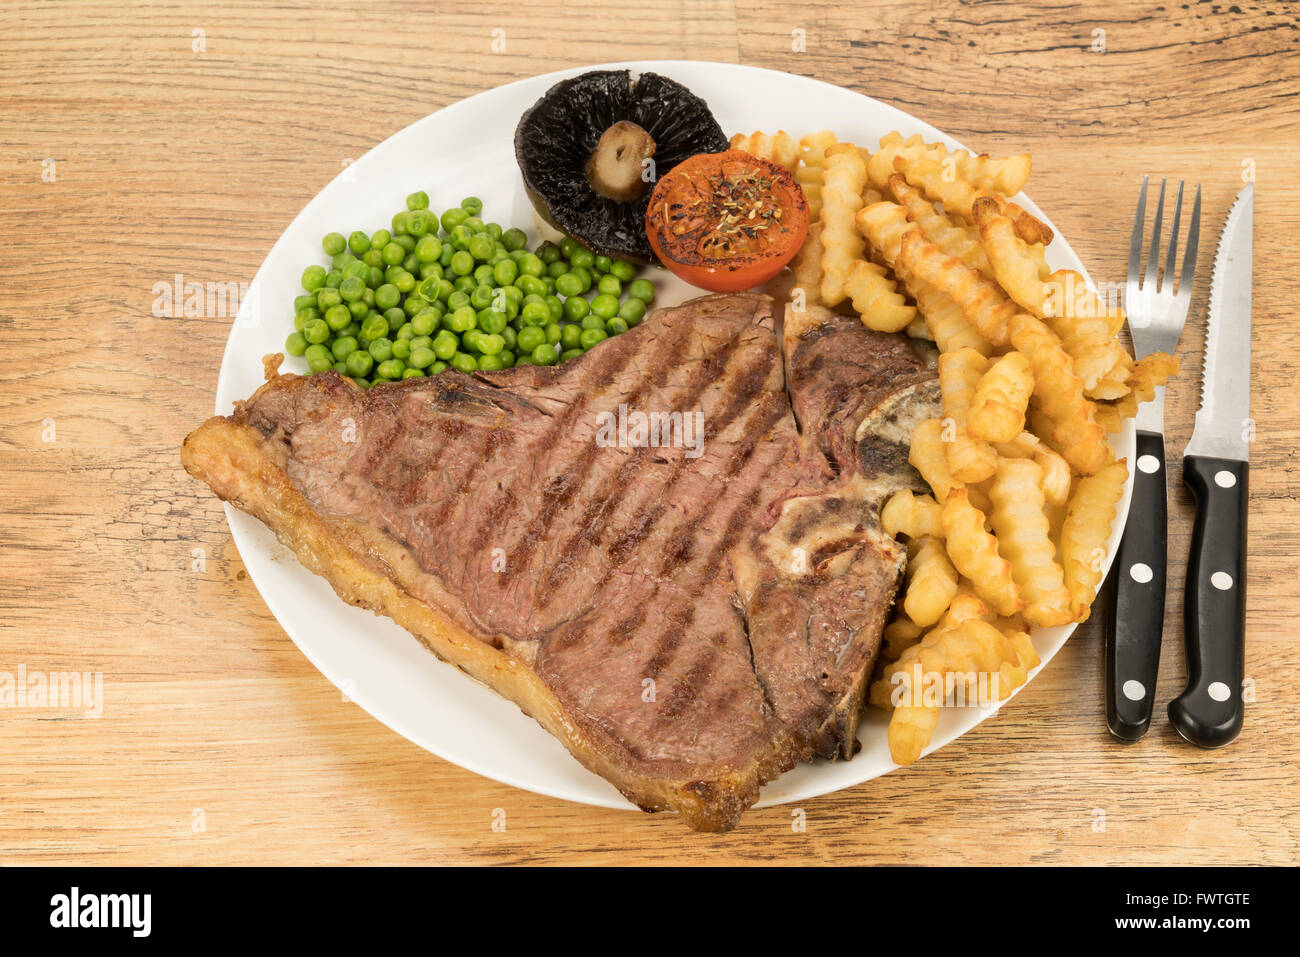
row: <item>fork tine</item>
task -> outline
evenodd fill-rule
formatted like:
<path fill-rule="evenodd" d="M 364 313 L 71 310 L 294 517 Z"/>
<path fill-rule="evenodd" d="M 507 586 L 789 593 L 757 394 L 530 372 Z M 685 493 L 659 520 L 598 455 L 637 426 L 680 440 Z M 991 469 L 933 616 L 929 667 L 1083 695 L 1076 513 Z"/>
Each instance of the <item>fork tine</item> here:
<path fill-rule="evenodd" d="M 1162 178 L 1161 186 L 1154 218 L 1150 249 L 1143 285 L 1143 293 L 1149 296 L 1155 294 L 1158 290 L 1157 279 L 1158 275 L 1163 214 L 1167 180 Z"/>
<path fill-rule="evenodd" d="M 1177 186 L 1176 198 L 1171 227 L 1165 268 L 1159 289 L 1162 293 L 1173 293 L 1176 272 L 1179 232 L 1184 184 L 1181 179 Z"/>
<path fill-rule="evenodd" d="M 1128 302 L 1133 303 L 1137 302 L 1140 274 L 1147 191 L 1149 177 L 1144 175 L 1137 205 L 1133 229 L 1131 237 L 1126 294 Z"/>
<path fill-rule="evenodd" d="M 1185 314 L 1191 295 L 1197 262 L 1200 214 L 1201 210 L 1201 187 L 1198 183 L 1188 232 L 1187 243 L 1178 289 L 1177 297 Z"/>

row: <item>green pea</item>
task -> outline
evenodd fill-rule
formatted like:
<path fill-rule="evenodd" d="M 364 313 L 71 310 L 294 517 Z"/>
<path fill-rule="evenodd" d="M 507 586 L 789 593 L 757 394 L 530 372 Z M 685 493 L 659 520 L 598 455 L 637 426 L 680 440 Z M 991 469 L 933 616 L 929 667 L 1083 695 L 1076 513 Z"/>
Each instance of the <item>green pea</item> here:
<path fill-rule="evenodd" d="M 366 287 L 365 282 L 355 276 L 349 276 L 342 281 L 338 291 L 343 300 L 350 302 L 360 300 Z"/>
<path fill-rule="evenodd" d="M 503 233 L 501 241 L 508 251 L 522 250 L 526 246 L 527 240 L 526 234 L 521 230 L 517 228 L 510 228 Z"/>
<path fill-rule="evenodd" d="M 551 344 L 555 344 L 560 342 L 562 334 L 560 323 L 553 322 L 543 326 L 546 337 L 546 341 Z"/>
<path fill-rule="evenodd" d="M 580 244 L 570 237 L 564 236 L 559 244 L 562 255 L 567 259 L 571 259 L 575 251 L 580 248 Z"/>
<path fill-rule="evenodd" d="M 605 327 L 606 331 L 611 336 L 620 334 L 627 331 L 629 327 L 628 323 L 620 317 L 616 316 L 606 321 Z"/>
<path fill-rule="evenodd" d="M 565 350 L 580 348 L 580 339 L 581 327 L 575 324 L 566 324 L 561 327 L 561 334 L 560 343 Z"/>
<path fill-rule="evenodd" d="M 475 263 L 473 255 L 465 250 L 458 250 L 452 255 L 450 267 L 453 274 L 463 277 L 469 275 L 475 267 Z"/>
<path fill-rule="evenodd" d="M 421 237 L 415 246 L 414 254 L 421 263 L 435 263 L 441 255 L 442 247 L 442 241 L 435 235 L 429 234 Z"/>
<path fill-rule="evenodd" d="M 406 205 L 408 209 L 412 211 L 419 210 L 426 210 L 429 206 L 429 199 L 428 194 L 424 191 L 420 190 L 412 193 L 406 197 Z"/>
<path fill-rule="evenodd" d="M 509 368 L 513 365 L 516 357 L 515 353 L 509 349 L 505 349 L 495 357 L 503 363 L 503 367 Z"/>
<path fill-rule="evenodd" d="M 519 265 L 520 271 L 522 274 L 534 277 L 541 277 L 545 272 L 545 266 L 541 259 L 534 254 L 530 253 L 521 258 Z"/>
<path fill-rule="evenodd" d="M 390 358 L 379 363 L 376 369 L 376 374 L 382 378 L 390 381 L 400 379 L 407 366 L 401 359 Z"/>
<path fill-rule="evenodd" d="M 463 199 L 460 204 L 461 208 L 465 210 L 469 216 L 477 216 L 481 213 L 483 206 L 482 200 L 474 196 L 470 196 Z"/>
<path fill-rule="evenodd" d="M 467 245 L 467 249 L 478 261 L 486 263 L 496 250 L 496 244 L 492 237 L 484 233 L 478 233 L 471 236 Z"/>
<path fill-rule="evenodd" d="M 487 223 L 484 229 L 494 240 L 499 241 L 503 234 L 503 229 L 499 223 Z"/>
<path fill-rule="evenodd" d="M 404 269 L 399 270 L 395 270 L 393 276 L 390 281 L 400 293 L 409 293 L 415 288 L 416 282 L 415 277 L 409 272 Z"/>
<path fill-rule="evenodd" d="M 561 353 L 560 358 L 561 361 L 567 361 L 582 355 L 584 351 L 582 348 L 578 347 L 577 348 L 567 349 Z"/>
<path fill-rule="evenodd" d="M 532 352 L 531 357 L 534 363 L 540 365 L 554 365 L 558 360 L 559 356 L 559 352 L 553 344 L 547 343 L 539 344 Z"/>
<path fill-rule="evenodd" d="M 341 291 L 337 288 L 326 287 L 319 290 L 316 297 L 316 306 L 322 313 L 331 307 L 340 304 L 342 301 Z"/>
<path fill-rule="evenodd" d="M 374 290 L 384 283 L 384 271 L 380 268 L 373 266 L 368 270 L 368 275 L 366 280 L 368 288 Z"/>
<path fill-rule="evenodd" d="M 517 331 L 512 327 L 508 325 L 499 331 L 505 341 L 507 350 L 513 350 L 517 344 Z"/>
<path fill-rule="evenodd" d="M 381 337 L 370 342 L 367 348 L 371 355 L 376 361 L 381 363 L 386 361 L 392 357 L 392 341 L 385 337 Z"/>
<path fill-rule="evenodd" d="M 376 306 L 382 309 L 388 309 L 397 306 L 401 299 L 400 290 L 394 285 L 390 283 L 386 283 L 375 289 L 375 298 Z"/>
<path fill-rule="evenodd" d="M 449 368 L 448 363 L 440 360 L 429 367 L 428 374 L 433 375 L 439 374 Z"/>
<path fill-rule="evenodd" d="M 341 337 L 336 339 L 331 346 L 332 353 L 336 360 L 344 360 L 354 351 L 358 348 L 358 340 L 352 337 Z"/>
<path fill-rule="evenodd" d="M 308 292 L 315 292 L 321 288 L 324 284 L 327 272 L 324 267 L 315 264 L 309 266 L 304 269 L 301 279 L 302 288 Z"/>
<path fill-rule="evenodd" d="M 438 262 L 445 270 L 449 269 L 452 256 L 454 255 L 455 250 L 449 242 L 444 241 L 442 250 Z"/>
<path fill-rule="evenodd" d="M 315 308 L 317 300 L 316 292 L 315 290 L 310 293 L 294 297 L 293 305 L 294 311 L 297 312 L 309 308 Z"/>
<path fill-rule="evenodd" d="M 326 275 L 325 283 L 325 287 L 336 289 L 341 284 L 342 278 L 341 270 L 332 268 Z"/>
<path fill-rule="evenodd" d="M 457 353 L 459 346 L 459 342 L 456 336 L 444 329 L 434 339 L 431 345 L 431 349 L 439 360 L 449 360 Z"/>
<path fill-rule="evenodd" d="M 612 275 L 605 275 L 600 277 L 597 283 L 597 289 L 599 293 L 613 296 L 616 298 L 622 294 L 622 285 L 619 279 Z"/>
<path fill-rule="evenodd" d="M 495 275 L 493 267 L 486 263 L 476 267 L 472 275 L 478 285 L 491 287 L 495 282 Z"/>
<path fill-rule="evenodd" d="M 569 271 L 569 267 L 568 263 L 562 260 L 558 260 L 547 265 L 546 275 L 552 279 L 557 279 L 561 276 L 566 275 Z"/>
<path fill-rule="evenodd" d="M 425 348 L 432 348 L 433 340 L 428 336 L 416 336 L 410 339 L 410 344 L 412 351 L 417 350 L 422 347 Z M 452 336 L 453 340 L 456 337 Z"/>
<path fill-rule="evenodd" d="M 582 282 L 579 276 L 567 271 L 556 278 L 556 291 L 561 295 L 567 298 L 571 298 L 580 296 L 582 292 Z"/>
<path fill-rule="evenodd" d="M 317 309 L 312 307 L 305 309 L 301 309 L 296 312 L 294 318 L 294 327 L 295 331 L 301 332 L 308 320 L 321 317 L 321 312 Z"/>
<path fill-rule="evenodd" d="M 301 331 L 295 331 L 288 336 L 286 340 L 285 347 L 286 352 L 291 356 L 299 357 L 303 356 L 309 343 Z"/>
<path fill-rule="evenodd" d="M 543 295 L 547 293 L 546 285 L 539 279 L 531 275 L 526 274 L 522 274 L 515 280 L 515 286 L 521 290 L 524 294 Z"/>
<path fill-rule="evenodd" d="M 504 362 L 500 356 L 496 354 L 485 354 L 478 359 L 478 368 L 483 371 L 496 371 L 506 367 Z"/>
<path fill-rule="evenodd" d="M 404 210 L 397 213 L 392 217 L 391 224 L 391 229 L 394 236 L 407 234 L 409 223 L 409 211 Z"/>
<path fill-rule="evenodd" d="M 620 305 L 618 300 L 613 294 L 602 294 L 595 297 L 591 303 L 591 311 L 595 314 L 603 319 L 608 319 L 617 315 Z"/>
<path fill-rule="evenodd" d="M 654 296 L 654 285 L 649 279 L 641 278 L 633 281 L 628 287 L 628 293 L 631 297 L 641 301 L 646 304 L 652 303 Z"/>
<path fill-rule="evenodd" d="M 347 326 L 337 332 L 337 337 L 349 337 L 358 338 L 360 335 L 361 324 L 354 320 Z"/>
<path fill-rule="evenodd" d="M 506 286 L 512 284 L 515 280 L 518 274 L 518 266 L 514 261 L 507 258 L 496 263 L 493 267 L 494 281 L 499 285 Z"/>
<path fill-rule="evenodd" d="M 350 310 L 346 305 L 341 304 L 332 307 L 324 312 L 324 319 L 328 326 L 332 330 L 340 330 L 346 326 L 351 322 L 353 317 Z"/>
<path fill-rule="evenodd" d="M 368 351 L 358 350 L 349 354 L 345 362 L 348 374 L 354 378 L 368 375 L 374 365 L 374 360 Z"/>
<path fill-rule="evenodd" d="M 425 373 L 421 370 L 408 367 L 403 370 L 401 377 L 402 380 L 413 378 L 424 377 Z"/>
<path fill-rule="evenodd" d="M 453 208 L 444 212 L 440 219 L 440 224 L 442 229 L 449 233 L 457 226 L 463 223 L 471 214 L 463 208 Z"/>
<path fill-rule="evenodd" d="M 634 326 L 640 323 L 644 317 L 646 310 L 645 302 L 639 298 L 630 298 L 620 306 L 618 316 L 629 326 Z"/>
<path fill-rule="evenodd" d="M 590 310 L 590 305 L 586 299 L 579 296 L 573 296 L 564 300 L 563 304 L 565 317 L 572 322 L 578 322 L 587 316 Z"/>
<path fill-rule="evenodd" d="M 407 232 L 412 236 L 418 238 L 436 230 L 436 221 L 426 209 L 417 209 L 407 213 Z"/>
<path fill-rule="evenodd" d="M 589 250 L 584 247 L 578 247 L 569 258 L 572 266 L 588 269 L 592 268 L 595 263 L 595 255 Z"/>
<path fill-rule="evenodd" d="M 424 310 L 411 319 L 410 325 L 414 334 L 424 336 L 431 335 L 439 329 L 439 318 L 433 310 Z"/>
<path fill-rule="evenodd" d="M 405 323 L 407 317 L 404 311 L 397 307 L 391 307 L 384 310 L 381 316 L 385 319 L 389 329 L 398 328 Z"/>
<path fill-rule="evenodd" d="M 358 260 L 352 254 L 345 251 L 340 253 L 332 258 L 331 262 L 332 268 L 341 271 L 348 265 Z"/>
<path fill-rule="evenodd" d="M 636 266 L 630 262 L 619 260 L 614 260 L 608 271 L 622 282 L 629 282 L 636 276 Z"/>
<path fill-rule="evenodd" d="M 332 232 L 325 235 L 322 240 L 322 248 L 327 255 L 332 257 L 341 253 L 346 249 L 347 241 L 340 233 Z"/>
<path fill-rule="evenodd" d="M 342 304 L 347 308 L 352 319 L 362 320 L 370 311 L 370 307 L 362 298 L 354 301 Z"/>
<path fill-rule="evenodd" d="M 380 315 L 374 315 L 366 319 L 362 324 L 360 339 L 368 341 L 377 341 L 387 336 L 391 330 L 389 321 Z"/>
<path fill-rule="evenodd" d="M 400 264 L 405 257 L 406 253 L 401 245 L 395 242 L 390 242 L 383 248 L 381 253 L 384 263 L 388 265 Z"/>
<path fill-rule="evenodd" d="M 443 274 L 443 270 L 440 264 L 436 262 L 429 262 L 420 264 L 418 276 L 422 280 L 429 278 L 442 278 Z"/>
<path fill-rule="evenodd" d="M 314 346 L 309 348 L 305 355 L 310 370 L 315 373 L 324 372 L 333 368 L 335 361 L 332 356 L 324 346 Z M 317 348 L 321 352 L 313 352 Z"/>
<path fill-rule="evenodd" d="M 402 360 L 407 360 L 411 351 L 410 340 L 399 338 L 392 341 L 392 354 L 394 358 Z"/>
<path fill-rule="evenodd" d="M 437 361 L 437 357 L 433 350 L 423 346 L 418 348 L 411 347 L 407 361 L 409 366 L 418 369 L 425 369 L 432 365 Z"/>
<path fill-rule="evenodd" d="M 547 324 L 551 317 L 549 308 L 542 302 L 528 302 L 523 306 L 520 316 L 526 326 Z"/>
<path fill-rule="evenodd" d="M 594 313 L 590 313 L 582 319 L 580 324 L 582 329 L 604 329 L 605 320 Z"/>
<path fill-rule="evenodd" d="M 507 327 L 508 317 L 502 312 L 489 308 L 479 311 L 477 318 L 478 327 L 488 334 L 499 334 Z"/>
<path fill-rule="evenodd" d="M 582 284 L 580 292 L 584 294 L 592 288 L 593 280 L 591 273 L 586 268 L 578 266 L 571 269 L 572 273 L 577 276 Z"/>
<path fill-rule="evenodd" d="M 612 261 L 608 256 L 598 255 L 595 258 L 593 263 L 595 270 L 603 274 L 609 272 L 612 265 Z"/>
<path fill-rule="evenodd" d="M 406 256 L 400 265 L 402 269 L 413 274 L 417 273 L 421 265 L 419 259 L 412 253 Z"/>
<path fill-rule="evenodd" d="M 450 360 L 450 364 L 455 368 L 463 372 L 467 373 L 475 371 L 479 368 L 477 360 L 472 356 L 463 352 L 456 352 Z"/>
<path fill-rule="evenodd" d="M 382 249 L 371 246 L 365 253 L 361 255 L 361 261 L 370 267 L 382 267 L 383 263 L 382 256 Z"/>
<path fill-rule="evenodd" d="M 398 244 L 404 251 L 407 255 L 413 253 L 417 243 L 417 239 L 411 235 L 405 234 L 401 234 L 393 237 L 393 242 Z"/>
<path fill-rule="evenodd" d="M 536 326 L 527 326 L 517 332 L 517 345 L 521 352 L 530 353 L 539 346 L 546 342 L 546 335 L 544 330 Z"/>
<path fill-rule="evenodd" d="M 473 307 L 466 305 L 455 310 L 445 320 L 445 324 L 450 331 L 457 333 L 463 333 L 475 327 L 477 322 L 477 315 Z"/>
<path fill-rule="evenodd" d="M 601 329 L 586 329 L 581 334 L 580 339 L 582 347 L 586 350 L 590 349 L 600 342 L 605 340 L 607 336 L 606 332 Z"/>
<path fill-rule="evenodd" d="M 469 244 L 474 234 L 465 224 L 461 224 L 452 229 L 447 239 L 455 249 L 468 251 Z"/>
<path fill-rule="evenodd" d="M 548 308 L 551 322 L 559 322 L 564 316 L 563 303 L 556 295 L 548 295 L 544 297 L 545 303 Z"/>

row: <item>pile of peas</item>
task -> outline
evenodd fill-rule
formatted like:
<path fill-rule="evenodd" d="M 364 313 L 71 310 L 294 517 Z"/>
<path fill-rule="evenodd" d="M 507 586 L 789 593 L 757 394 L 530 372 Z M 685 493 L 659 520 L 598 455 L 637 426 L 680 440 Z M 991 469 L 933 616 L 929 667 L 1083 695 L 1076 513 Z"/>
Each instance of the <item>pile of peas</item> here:
<path fill-rule="evenodd" d="M 421 190 L 406 197 L 406 209 L 393 216 L 390 230 L 327 234 L 321 242 L 332 266 L 310 265 L 302 273 L 303 294 L 294 299 L 294 330 L 285 341 L 288 354 L 305 358 L 312 372 L 334 369 L 366 388 L 379 382 L 437 374 L 451 366 L 465 372 L 502 369 L 525 364 L 550 365 L 575 357 L 606 339 L 640 323 L 654 297 L 653 283 L 637 276 L 634 264 L 597 255 L 567 237 L 558 245 L 546 241 L 529 253 L 524 231 L 481 220 L 482 201 L 472 196 L 436 217 L 430 210 L 428 194 Z"/>

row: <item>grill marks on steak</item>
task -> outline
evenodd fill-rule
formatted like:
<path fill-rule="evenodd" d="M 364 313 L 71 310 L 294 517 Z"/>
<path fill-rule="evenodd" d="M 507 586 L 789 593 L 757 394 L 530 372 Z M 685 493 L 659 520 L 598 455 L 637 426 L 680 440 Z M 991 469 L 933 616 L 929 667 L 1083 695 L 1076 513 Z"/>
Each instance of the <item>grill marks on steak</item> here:
<path fill-rule="evenodd" d="M 813 754 L 851 756 L 862 691 L 902 566 L 902 553 L 877 527 L 879 499 L 915 476 L 876 473 L 895 453 L 871 451 L 881 409 L 899 429 L 934 375 L 900 339 L 869 333 L 855 320 L 825 314 L 780 354 L 767 299 L 742 295 L 709 297 L 657 313 L 639 327 L 562 366 L 409 380 L 363 392 L 333 373 L 275 378 L 239 407 L 234 418 L 258 429 L 267 452 L 319 514 L 341 527 L 382 534 L 408 549 L 420 572 L 401 575 L 406 590 L 529 667 L 559 700 L 594 750 L 640 778 L 662 778 L 718 804 L 712 826 L 729 826 L 763 781 Z M 698 459 L 672 447 L 603 447 L 597 443 L 598 415 L 620 409 L 704 415 L 704 442 Z M 710 782 L 736 773 L 747 778 L 741 796 L 717 797 Z"/>

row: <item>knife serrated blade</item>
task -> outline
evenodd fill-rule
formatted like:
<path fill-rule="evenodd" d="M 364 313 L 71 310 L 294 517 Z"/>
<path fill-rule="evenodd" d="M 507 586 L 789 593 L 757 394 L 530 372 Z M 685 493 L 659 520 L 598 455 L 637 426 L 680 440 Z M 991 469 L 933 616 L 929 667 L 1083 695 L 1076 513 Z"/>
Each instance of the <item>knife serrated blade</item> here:
<path fill-rule="evenodd" d="M 1216 253 L 1212 276 L 1200 406 L 1196 416 L 1193 434 L 1184 454 L 1248 460 L 1251 430 L 1249 414 L 1252 255 L 1253 205 L 1253 184 L 1248 184 L 1238 195 L 1226 219 Z"/>

